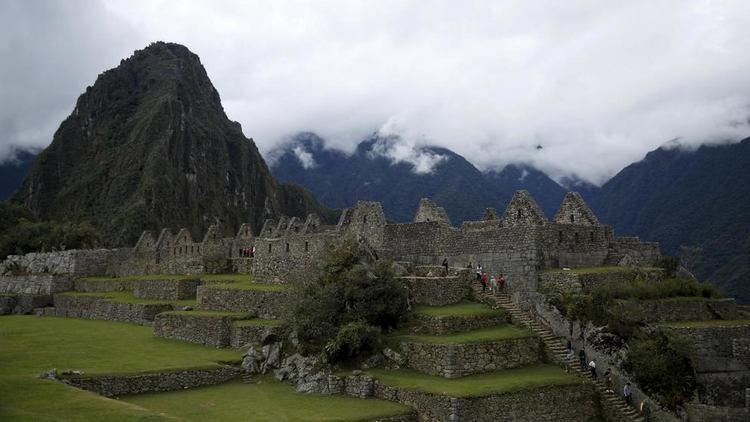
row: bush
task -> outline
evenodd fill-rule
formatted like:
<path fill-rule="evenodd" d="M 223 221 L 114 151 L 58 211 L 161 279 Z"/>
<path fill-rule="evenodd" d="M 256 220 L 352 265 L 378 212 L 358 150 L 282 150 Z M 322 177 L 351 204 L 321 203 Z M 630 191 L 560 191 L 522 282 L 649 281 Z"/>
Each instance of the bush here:
<path fill-rule="evenodd" d="M 657 398 L 661 403 L 671 409 L 675 409 L 689 400 L 696 388 L 695 371 L 691 362 L 692 346 L 689 338 L 666 330 L 659 329 L 652 332 L 640 332 L 628 343 L 629 347 L 625 369 L 631 372 L 640 386 L 650 395 Z"/>
<path fill-rule="evenodd" d="M 392 263 L 385 261 L 370 262 L 364 249 L 353 239 L 346 239 L 342 244 L 328 252 L 323 258 L 320 266 L 295 284 L 296 294 L 290 317 L 290 325 L 298 334 L 302 354 L 325 353 L 331 362 L 354 359 L 377 350 L 382 331 L 396 328 L 407 314 L 407 290 L 396 281 L 392 269 Z"/>

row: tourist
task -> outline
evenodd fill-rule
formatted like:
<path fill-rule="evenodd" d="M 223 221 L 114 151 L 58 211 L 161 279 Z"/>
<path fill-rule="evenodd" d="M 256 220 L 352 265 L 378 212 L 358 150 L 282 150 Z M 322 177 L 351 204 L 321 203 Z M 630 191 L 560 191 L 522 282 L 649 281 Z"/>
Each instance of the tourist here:
<path fill-rule="evenodd" d="M 611 372 L 611 368 L 607 368 L 607 369 L 604 374 L 605 384 L 605 392 L 608 393 L 614 393 Z"/>
<path fill-rule="evenodd" d="M 648 403 L 644 400 L 643 400 L 640 405 L 640 413 L 643 418 L 648 422 L 650 419 L 650 408 Z"/>
<path fill-rule="evenodd" d="M 500 273 L 498 283 L 498 287 L 501 292 L 504 292 L 505 283 L 506 281 L 503 273 Z"/>
<path fill-rule="evenodd" d="M 444 268 L 444 275 L 447 277 L 449 273 L 449 266 L 447 258 L 444 258 L 442 265 Z"/>
<path fill-rule="evenodd" d="M 575 352 L 572 346 L 567 349 L 566 358 L 566 360 L 569 361 L 575 357 Z"/>
<path fill-rule="evenodd" d="M 632 400 L 632 392 L 630 387 L 630 383 L 626 383 L 624 387 L 623 388 L 623 395 L 625 400 L 628 405 L 630 405 Z"/>
<path fill-rule="evenodd" d="M 486 292 L 487 287 L 488 283 L 488 278 L 487 274 L 483 274 L 481 277 L 482 288 L 482 292 Z"/>
<path fill-rule="evenodd" d="M 594 360 L 593 359 L 589 362 L 588 366 L 590 371 L 591 378 L 593 379 L 597 379 L 596 364 Z"/>
<path fill-rule="evenodd" d="M 579 355 L 579 361 L 580 367 L 582 370 L 586 368 L 586 354 L 583 348 L 579 351 L 578 357 Z"/>
<path fill-rule="evenodd" d="M 481 282 L 482 274 L 482 268 L 481 264 L 478 263 L 476 269 L 476 280 Z"/>
<path fill-rule="evenodd" d="M 490 289 L 492 294 L 495 295 L 498 293 L 498 284 L 497 280 L 499 277 L 500 276 L 496 277 L 490 276 Z"/>
<path fill-rule="evenodd" d="M 255 246 L 252 246 L 250 250 L 250 257 L 254 257 L 256 250 Z"/>

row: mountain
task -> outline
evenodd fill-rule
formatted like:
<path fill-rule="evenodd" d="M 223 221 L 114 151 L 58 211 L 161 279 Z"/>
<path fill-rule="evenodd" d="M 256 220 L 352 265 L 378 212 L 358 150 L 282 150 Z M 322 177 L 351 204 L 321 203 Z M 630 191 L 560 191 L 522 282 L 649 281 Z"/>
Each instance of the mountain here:
<path fill-rule="evenodd" d="M 677 254 L 681 246 L 696 246 L 702 248 L 703 256 L 695 268 L 698 278 L 711 280 L 725 292 L 745 302 L 750 301 L 750 138 L 734 144 L 715 146 L 704 146 L 692 151 L 676 148 L 660 148 L 648 153 L 644 159 L 625 168 L 607 182 L 589 198 L 590 204 L 600 220 L 614 225 L 618 234 L 634 234 L 648 240 L 659 241 L 663 252 Z"/>
<path fill-rule="evenodd" d="M 499 171 L 481 172 L 463 157 L 448 149 L 433 146 L 405 147 L 398 137 L 374 134 L 360 143 L 352 154 L 326 148 L 324 140 L 312 133 L 300 133 L 290 142 L 271 152 L 273 174 L 280 180 L 300 184 L 308 188 L 325 204 L 332 207 L 346 207 L 355 204 L 357 200 L 375 200 L 381 202 L 388 218 L 397 221 L 412 221 L 421 198 L 429 197 L 445 208 L 454 225 L 459 225 L 462 221 L 481 219 L 486 207 L 494 207 L 501 213 L 516 189 L 528 189 L 549 217 L 553 216 L 566 193 L 564 189 L 540 171 L 524 165 L 510 165 Z"/>
<path fill-rule="evenodd" d="M 285 214 L 301 216 L 309 212 L 318 212 L 327 222 L 335 218 L 335 213 L 322 206 L 301 188 L 277 184 L 252 140 L 245 137 L 239 124 L 227 118 L 219 97 L 198 57 L 182 45 L 158 42 L 136 52 L 117 67 L 105 72 L 78 98 L 75 108 L 55 132 L 51 145 L 41 152 L 31 170 L 12 200 L 24 205 L 40 218 L 65 221 L 88 221 L 101 230 L 107 245 L 133 245 L 142 230 L 186 227 L 198 238 L 211 223 L 219 222 L 225 231 L 235 230 L 243 222 L 249 222 L 258 230 L 265 218 Z"/>
<path fill-rule="evenodd" d="M 10 158 L 0 164 L 0 202 L 8 199 L 18 188 L 29 171 L 37 155 L 37 151 L 22 149 L 15 149 Z"/>

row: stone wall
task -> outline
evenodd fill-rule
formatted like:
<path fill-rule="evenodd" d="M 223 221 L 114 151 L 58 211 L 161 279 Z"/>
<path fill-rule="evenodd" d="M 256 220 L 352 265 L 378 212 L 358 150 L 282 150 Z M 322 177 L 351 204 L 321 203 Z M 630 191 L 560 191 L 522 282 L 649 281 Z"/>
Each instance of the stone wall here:
<path fill-rule="evenodd" d="M 543 350 L 541 340 L 537 337 L 521 338 L 476 343 L 446 344 L 439 344 L 415 342 L 401 342 L 402 354 L 408 358 L 408 367 L 424 373 L 449 378 L 457 378 L 473 374 L 503 369 L 515 368 L 540 362 Z"/>
<path fill-rule="evenodd" d="M 605 263 L 608 265 L 617 265 L 625 256 L 629 256 L 628 260 L 634 265 L 645 266 L 653 266 L 660 260 L 661 254 L 658 243 L 652 242 L 641 242 L 638 237 L 621 237 L 610 243 L 609 248 L 609 252 Z"/>
<path fill-rule="evenodd" d="M 469 297 L 470 287 L 467 277 L 460 276 L 438 277 L 411 277 L 399 277 L 398 280 L 402 281 L 407 286 L 413 303 L 434 306 L 439 306 L 457 303 Z"/>
<path fill-rule="evenodd" d="M 468 331 L 491 327 L 510 322 L 509 314 L 503 313 L 496 315 L 478 315 L 456 316 L 432 316 L 416 313 L 411 316 L 410 323 L 410 331 L 414 334 L 419 334 L 442 335 L 458 332 Z"/>
<path fill-rule="evenodd" d="M 15 314 L 31 314 L 35 309 L 50 306 L 52 303 L 52 296 L 44 294 L 0 294 L 0 315 Z"/>
<path fill-rule="evenodd" d="M 241 348 L 248 344 L 259 343 L 267 336 L 278 336 L 280 332 L 280 328 L 277 324 L 261 325 L 263 324 L 251 325 L 242 325 L 235 323 L 232 328 L 231 333 L 230 346 L 233 348 Z"/>
<path fill-rule="evenodd" d="M 74 250 L 40 253 L 31 253 L 23 255 L 9 255 L 5 261 L 0 265 L 0 275 L 8 269 L 34 274 L 39 273 L 65 274 L 75 276 L 97 275 L 106 274 L 110 271 L 111 266 L 129 254 L 130 248 L 116 249 Z"/>
<path fill-rule="evenodd" d="M 699 383 L 699 391 L 701 403 L 716 406 L 745 407 L 746 403 L 745 389 L 750 387 L 750 367 L 747 363 L 749 354 L 747 346 L 750 342 L 750 323 L 738 326 L 734 325 L 720 326 L 680 328 L 669 328 L 673 331 L 688 337 L 692 340 L 694 357 L 693 361 L 696 371 L 696 377 Z"/>
<path fill-rule="evenodd" d="M 374 397 L 398 402 L 416 408 L 420 420 L 425 422 L 442 421 L 470 421 L 474 422 L 523 421 L 574 422 L 595 420 L 599 417 L 593 387 L 585 383 L 572 385 L 543 387 L 508 393 L 492 394 L 479 397 L 453 397 L 390 387 L 375 380 Z"/>
<path fill-rule="evenodd" d="M 239 367 L 221 366 L 210 368 L 183 369 L 166 372 L 88 377 L 72 377 L 64 378 L 63 382 L 85 390 L 91 391 L 106 397 L 115 397 L 127 395 L 169 391 L 176 391 L 203 386 L 220 384 L 240 376 L 243 370 Z"/>
<path fill-rule="evenodd" d="M 70 276 L 49 274 L 39 274 L 40 275 L 4 276 L 0 276 L 0 293 L 38 294 L 47 295 L 64 291 L 71 290 L 73 283 Z"/>
<path fill-rule="evenodd" d="M 53 300 L 55 306 L 54 311 L 55 316 L 105 320 L 112 321 L 133 323 L 143 325 L 151 325 L 156 315 L 162 312 L 174 310 L 171 304 L 146 304 L 119 302 L 102 297 L 94 296 L 71 295 L 62 293 L 54 295 Z"/>
<path fill-rule="evenodd" d="M 107 292 L 130 291 L 134 291 L 139 281 L 131 280 L 115 279 L 94 279 L 78 278 L 73 281 L 73 290 L 80 292 Z"/>
<path fill-rule="evenodd" d="M 663 275 L 663 270 L 658 269 L 621 267 L 622 269 L 603 272 L 579 273 L 572 271 L 550 271 L 539 273 L 539 279 L 538 290 L 546 294 L 564 292 L 572 292 L 579 293 L 583 291 L 590 291 L 597 286 L 605 284 L 616 283 L 626 283 L 635 280 L 638 276 L 645 281 L 654 282 L 662 281 Z"/>
<path fill-rule="evenodd" d="M 414 219 L 415 223 L 424 222 L 436 222 L 451 225 L 451 222 L 444 208 L 440 207 L 434 202 L 426 198 L 422 198 L 420 201 L 419 206 Z"/>
<path fill-rule="evenodd" d="M 750 413 L 747 408 L 741 408 L 721 407 L 698 404 L 687 404 L 687 410 L 688 422 L 746 422 L 750 420 Z"/>
<path fill-rule="evenodd" d="M 197 279 L 184 279 L 180 280 L 140 280 L 135 284 L 135 288 L 133 292 L 135 297 L 149 299 L 183 300 L 187 299 L 191 299 L 195 297 L 197 288 L 201 282 Z"/>
<path fill-rule="evenodd" d="M 723 319 L 730 320 L 737 319 L 737 311 L 734 299 L 674 298 L 672 299 L 638 300 L 619 300 L 614 302 L 609 311 L 614 315 L 625 315 L 632 319 L 650 322 L 689 321 L 698 321 L 716 319 Z"/>
<path fill-rule="evenodd" d="M 290 273 L 310 268 L 318 263 L 321 255 L 340 239 L 336 232 L 327 232 L 325 233 L 299 234 L 291 234 L 285 237 L 275 238 L 257 238 L 256 243 L 256 253 L 253 263 L 252 271 L 254 280 L 259 281 L 277 283 L 285 283 Z"/>
<path fill-rule="evenodd" d="M 198 286 L 197 293 L 198 308 L 202 310 L 211 311 L 240 312 L 248 312 L 256 314 L 261 318 L 278 319 L 285 315 L 291 296 L 291 292 L 287 290 L 278 291 L 266 290 L 227 288 L 216 286 Z"/>
<path fill-rule="evenodd" d="M 154 336 L 164 338 L 176 339 L 214 347 L 226 347 L 231 344 L 232 336 L 232 325 L 234 321 L 247 318 L 251 315 L 210 315 L 200 312 L 176 311 L 174 312 L 165 312 L 157 315 L 154 321 Z"/>

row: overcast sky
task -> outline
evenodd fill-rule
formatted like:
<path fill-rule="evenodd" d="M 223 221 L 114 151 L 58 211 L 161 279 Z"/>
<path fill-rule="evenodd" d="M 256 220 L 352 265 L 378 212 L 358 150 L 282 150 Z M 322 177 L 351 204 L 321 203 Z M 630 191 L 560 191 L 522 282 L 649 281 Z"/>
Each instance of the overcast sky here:
<path fill-rule="evenodd" d="M 156 39 L 182 43 L 201 57 L 231 119 L 239 121 L 264 154 L 297 131 L 314 131 L 329 141 L 329 145 L 346 151 L 374 131 L 400 134 L 408 145 L 433 144 L 451 148 L 481 168 L 500 167 L 510 162 L 530 163 L 556 177 L 572 174 L 599 184 L 649 151 L 674 138 L 689 146 L 735 140 L 750 136 L 750 1 L 479 1 L 257 1 L 67 1 L 1 0 L 0 7 L 0 158 L 7 157 L 13 145 L 46 147 L 59 123 L 72 111 L 78 95 L 102 72 Z"/>

